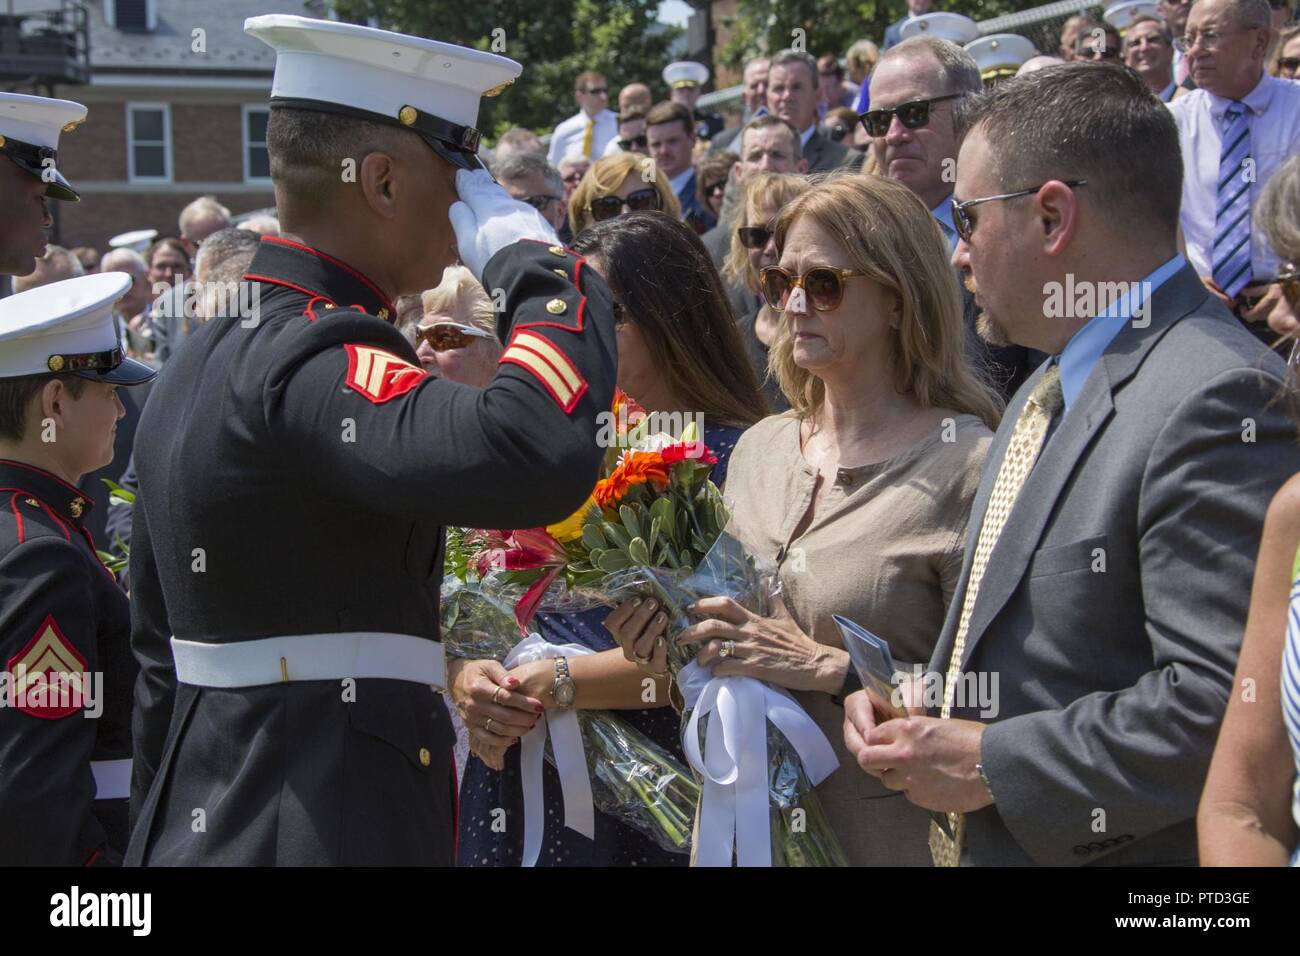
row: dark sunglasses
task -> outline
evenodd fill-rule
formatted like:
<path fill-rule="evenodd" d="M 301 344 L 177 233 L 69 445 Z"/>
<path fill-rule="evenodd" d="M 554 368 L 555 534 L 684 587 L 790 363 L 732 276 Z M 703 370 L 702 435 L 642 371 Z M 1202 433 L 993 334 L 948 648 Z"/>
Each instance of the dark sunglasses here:
<path fill-rule="evenodd" d="M 764 248 L 772 236 L 772 231 L 764 227 L 738 227 L 737 234 L 741 245 L 747 249 L 756 250 Z"/>
<path fill-rule="evenodd" d="M 869 134 L 874 137 L 882 137 L 888 134 L 892 119 L 896 115 L 903 126 L 911 131 L 928 125 L 932 104 L 959 98 L 965 95 L 961 93 L 908 102 L 891 109 L 875 109 L 859 115 L 859 120 Z"/>
<path fill-rule="evenodd" d="M 836 124 L 828 127 L 828 133 L 832 141 L 839 142 L 843 140 L 849 131 L 847 127 L 841 124 Z"/>
<path fill-rule="evenodd" d="M 549 204 L 554 201 L 561 201 L 559 197 L 551 195 L 534 195 L 532 196 L 524 197 L 521 201 L 531 206 L 539 212 L 543 212 Z"/>
<path fill-rule="evenodd" d="M 597 87 L 579 91 L 587 94 L 600 95 L 604 95 L 608 93 L 607 87 Z"/>
<path fill-rule="evenodd" d="M 715 195 L 724 195 L 727 182 L 727 180 L 723 179 L 704 187 L 704 195 L 711 197 Z"/>
<path fill-rule="evenodd" d="M 1292 57 L 1279 59 L 1278 64 L 1279 68 L 1287 71 L 1294 72 L 1300 71 L 1300 58 Z"/>
<path fill-rule="evenodd" d="M 1118 51 L 1107 43 L 1106 45 L 1099 47 L 1082 47 L 1077 50 L 1076 56 L 1082 59 L 1091 60 L 1109 60 L 1118 58 Z"/>
<path fill-rule="evenodd" d="M 563 181 L 566 183 L 575 185 L 580 182 L 584 174 L 584 172 L 575 171 L 563 177 Z"/>
<path fill-rule="evenodd" d="M 437 322 L 427 326 L 418 326 L 415 331 L 417 342 L 423 341 L 436 352 L 469 347 L 476 338 L 493 339 L 493 334 L 480 329 L 454 322 Z"/>
<path fill-rule="evenodd" d="M 955 198 L 951 200 L 951 208 L 953 223 L 958 235 L 962 241 L 969 243 L 974 225 L 967 211 L 971 207 L 988 202 L 1008 200 L 1036 194 L 1046 183 L 1038 186 L 1028 189 L 958 202 Z M 1076 188 L 1087 184 L 1086 180 L 1062 181 L 1067 187 Z"/>
<path fill-rule="evenodd" d="M 620 148 L 625 152 L 630 152 L 635 148 L 648 149 L 648 139 L 646 134 L 642 134 L 628 139 L 619 139 L 618 142 Z"/>
<path fill-rule="evenodd" d="M 652 187 L 633 192 L 626 197 L 610 196 L 601 197 L 590 201 L 588 208 L 594 220 L 598 222 L 608 220 L 620 215 L 625 205 L 630 212 L 636 212 L 661 209 L 661 201 L 658 191 Z"/>
<path fill-rule="evenodd" d="M 842 300 L 845 278 L 867 275 L 856 270 L 845 270 L 822 266 L 812 267 L 802 275 L 792 275 L 779 266 L 769 266 L 760 271 L 760 288 L 769 307 L 778 312 L 785 311 L 790 296 L 795 288 L 803 288 L 812 309 L 821 312 L 834 311 Z"/>

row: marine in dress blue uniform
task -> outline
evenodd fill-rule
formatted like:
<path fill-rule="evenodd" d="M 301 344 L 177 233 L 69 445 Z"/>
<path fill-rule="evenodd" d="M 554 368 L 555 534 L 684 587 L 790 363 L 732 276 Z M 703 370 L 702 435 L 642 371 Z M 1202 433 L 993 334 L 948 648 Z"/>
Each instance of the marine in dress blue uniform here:
<path fill-rule="evenodd" d="M 561 519 L 581 504 L 598 473 L 597 416 L 611 401 L 617 362 L 611 300 L 603 280 L 555 241 L 545 222 L 478 172 L 456 177 L 464 204 L 451 206 L 461 256 L 502 299 L 497 328 L 505 348 L 494 382 L 481 391 L 428 375 L 394 321 L 392 295 L 350 264 L 287 238 L 264 239 L 246 275 L 261 300 L 256 326 L 221 319 L 204 324 L 167 366 L 141 421 L 135 454 L 140 483 L 132 533 L 133 645 L 142 669 L 136 696 L 135 824 L 127 864 L 452 864 L 454 856 L 455 786 L 452 725 L 435 686 L 443 680 L 437 616 L 445 525 L 528 528 Z M 510 81 L 520 67 L 501 57 L 362 27 L 281 15 L 250 19 L 245 29 L 278 48 L 272 105 L 357 116 L 408 128 L 455 166 L 477 166 L 474 120 L 479 94 Z M 500 228 L 489 206 L 538 225 L 551 240 L 506 243 L 478 267 L 466 257 L 473 240 Z"/>
<path fill-rule="evenodd" d="M 71 482 L 77 475 L 55 475 L 41 454 L 23 455 L 41 441 L 29 433 L 36 421 L 29 409 L 21 438 L 5 433 L 0 461 L 0 661 L 5 677 L 0 715 L 0 865 L 113 865 L 126 849 L 130 738 L 130 702 L 135 670 L 130 652 L 128 600 L 110 571 L 101 564 L 83 522 L 93 505 Z M 58 373 L 116 385 L 136 384 L 153 378 L 154 371 L 123 356 L 111 307 L 131 283 L 123 273 L 106 273 L 51 284 L 0 300 L 0 380 L 21 390 L 33 375 L 38 389 Z M 27 392 L 29 406 L 40 392 Z"/>

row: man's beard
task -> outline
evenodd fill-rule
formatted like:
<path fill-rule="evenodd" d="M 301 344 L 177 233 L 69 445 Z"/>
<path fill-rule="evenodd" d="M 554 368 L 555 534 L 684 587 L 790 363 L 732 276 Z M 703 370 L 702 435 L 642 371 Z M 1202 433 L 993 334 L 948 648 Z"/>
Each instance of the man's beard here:
<path fill-rule="evenodd" d="M 990 313 L 982 310 L 976 317 L 975 326 L 976 331 L 980 338 L 990 345 L 996 347 L 1006 347 L 1013 344 L 1004 329 Z M 978 290 L 976 282 L 971 273 L 966 272 L 963 277 L 964 286 L 972 295 L 977 296 Z"/>

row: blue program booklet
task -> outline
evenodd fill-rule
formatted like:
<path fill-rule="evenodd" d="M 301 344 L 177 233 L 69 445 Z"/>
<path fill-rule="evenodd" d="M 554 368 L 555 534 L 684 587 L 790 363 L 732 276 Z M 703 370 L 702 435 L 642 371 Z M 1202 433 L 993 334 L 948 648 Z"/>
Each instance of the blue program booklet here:
<path fill-rule="evenodd" d="M 839 615 L 833 615 L 833 619 L 839 628 L 845 649 L 849 654 L 855 670 L 877 713 L 883 718 L 903 717 L 907 714 L 895 699 L 895 678 L 896 668 L 887 642 L 848 619 Z"/>

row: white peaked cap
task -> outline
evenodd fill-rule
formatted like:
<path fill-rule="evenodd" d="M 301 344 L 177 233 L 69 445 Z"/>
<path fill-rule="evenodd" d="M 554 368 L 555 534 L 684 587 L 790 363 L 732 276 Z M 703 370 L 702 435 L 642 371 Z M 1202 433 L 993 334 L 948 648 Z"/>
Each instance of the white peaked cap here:
<path fill-rule="evenodd" d="M 1027 61 L 1039 53 L 1030 40 L 1017 34 L 993 34 L 982 37 L 967 44 L 965 49 L 977 63 L 982 77 L 986 79 L 998 75 L 1012 75 Z"/>
<path fill-rule="evenodd" d="M 1122 0 L 1122 2 L 1113 2 L 1108 4 L 1103 16 L 1104 21 L 1122 32 L 1131 25 L 1133 20 L 1142 16 L 1147 16 L 1159 19 L 1158 14 L 1158 4 L 1153 0 Z"/>
<path fill-rule="evenodd" d="M 57 150 L 61 133 L 72 130 L 87 117 L 87 107 L 74 101 L 14 93 L 0 93 L 0 155 L 8 156 L 21 167 L 35 176 L 45 178 L 48 184 L 46 194 L 49 198 L 78 202 L 79 196 L 57 168 Z M 55 161 L 52 173 L 46 172 L 44 161 L 47 156 Z"/>
<path fill-rule="evenodd" d="M 979 28 L 975 21 L 968 17 L 958 14 L 942 12 L 922 15 L 908 20 L 900 29 L 900 34 L 904 40 L 922 36 L 933 36 L 963 45 L 976 39 L 979 35 Z"/>
<path fill-rule="evenodd" d="M 708 67 L 703 64 L 693 61 L 675 61 L 664 68 L 662 75 L 664 82 L 672 88 L 695 85 L 702 86 L 708 82 L 710 75 Z"/>
<path fill-rule="evenodd" d="M 277 53 L 272 90 L 272 107 L 278 99 L 303 108 L 352 114 L 405 127 L 472 154 L 477 148 L 477 122 L 481 97 L 498 95 L 522 73 L 522 65 L 505 57 L 447 43 L 351 24 L 274 13 L 245 20 L 244 31 L 270 45 Z M 454 124 L 456 144 L 445 124 Z"/>
<path fill-rule="evenodd" d="M 124 355 L 113 306 L 131 288 L 132 277 L 119 271 L 76 277 L 40 286 L 0 300 L 0 378 L 71 371 L 86 378 L 122 385 L 138 384 L 153 378 L 156 370 Z"/>
<path fill-rule="evenodd" d="M 141 229 L 122 233 L 113 237 L 109 241 L 110 249 L 127 248 L 143 254 L 158 235 L 158 231 L 154 229 Z"/>

